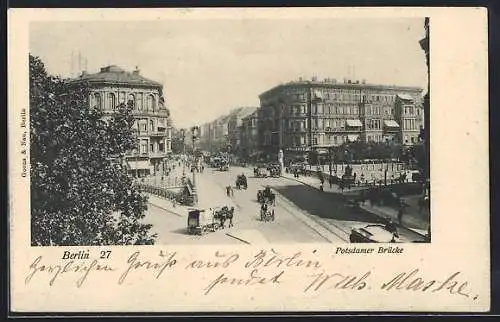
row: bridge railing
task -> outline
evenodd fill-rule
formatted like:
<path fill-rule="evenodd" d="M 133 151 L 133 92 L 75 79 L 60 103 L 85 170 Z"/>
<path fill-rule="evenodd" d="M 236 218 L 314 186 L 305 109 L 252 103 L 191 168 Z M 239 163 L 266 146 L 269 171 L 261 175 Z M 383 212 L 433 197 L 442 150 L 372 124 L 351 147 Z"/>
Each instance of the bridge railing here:
<path fill-rule="evenodd" d="M 136 183 L 135 185 L 140 191 L 155 195 L 156 196 L 171 200 L 175 200 L 179 199 L 180 193 L 175 192 L 168 188 L 151 185 L 150 184 Z"/>

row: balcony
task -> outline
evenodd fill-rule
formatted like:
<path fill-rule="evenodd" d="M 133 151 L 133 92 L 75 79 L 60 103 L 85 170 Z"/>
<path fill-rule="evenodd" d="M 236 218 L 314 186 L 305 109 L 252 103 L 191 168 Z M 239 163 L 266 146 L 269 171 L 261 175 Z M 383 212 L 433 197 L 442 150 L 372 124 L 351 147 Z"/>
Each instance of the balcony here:
<path fill-rule="evenodd" d="M 164 137 L 168 135 L 168 132 L 164 130 L 162 131 L 152 131 L 148 132 L 149 136 L 156 137 Z"/>
<path fill-rule="evenodd" d="M 145 158 L 162 158 L 166 157 L 168 153 L 167 151 L 159 152 L 158 151 L 154 152 L 145 152 L 129 151 L 131 152 L 127 152 L 125 156 L 129 158 L 138 158 L 136 159 Z"/>
<path fill-rule="evenodd" d="M 170 114 L 168 110 L 167 109 L 155 110 L 156 111 L 148 110 L 139 110 L 135 109 L 132 111 L 132 115 L 137 116 L 156 116 L 169 117 Z"/>

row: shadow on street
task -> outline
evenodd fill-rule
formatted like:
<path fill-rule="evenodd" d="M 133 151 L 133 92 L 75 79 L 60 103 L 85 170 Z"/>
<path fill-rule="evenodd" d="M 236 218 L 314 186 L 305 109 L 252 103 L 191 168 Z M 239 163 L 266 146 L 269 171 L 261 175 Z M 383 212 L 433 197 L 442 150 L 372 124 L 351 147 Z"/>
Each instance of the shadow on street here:
<path fill-rule="evenodd" d="M 384 223 L 383 219 L 362 209 L 354 209 L 348 206 L 342 196 L 333 193 L 323 192 L 305 185 L 298 185 L 275 186 L 271 187 L 273 188 L 297 207 L 317 217 L 346 221 L 376 223 Z"/>

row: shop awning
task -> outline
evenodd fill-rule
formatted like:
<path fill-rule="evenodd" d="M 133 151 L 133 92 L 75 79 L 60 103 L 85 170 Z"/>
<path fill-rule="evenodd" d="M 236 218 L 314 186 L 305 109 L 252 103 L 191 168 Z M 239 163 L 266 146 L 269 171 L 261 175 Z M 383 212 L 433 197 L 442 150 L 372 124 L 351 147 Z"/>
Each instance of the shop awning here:
<path fill-rule="evenodd" d="M 400 99 L 404 100 L 408 100 L 413 101 L 413 97 L 407 94 L 399 94 L 397 95 Z"/>
<path fill-rule="evenodd" d="M 399 124 L 396 121 L 392 120 L 384 120 L 384 125 L 388 127 L 395 128 L 399 128 Z"/>
<path fill-rule="evenodd" d="M 360 135 L 348 135 L 347 137 L 350 142 L 353 142 L 358 140 L 359 136 Z"/>
<path fill-rule="evenodd" d="M 349 119 L 345 121 L 348 126 L 355 127 L 362 127 L 362 124 L 360 120 L 358 119 Z"/>

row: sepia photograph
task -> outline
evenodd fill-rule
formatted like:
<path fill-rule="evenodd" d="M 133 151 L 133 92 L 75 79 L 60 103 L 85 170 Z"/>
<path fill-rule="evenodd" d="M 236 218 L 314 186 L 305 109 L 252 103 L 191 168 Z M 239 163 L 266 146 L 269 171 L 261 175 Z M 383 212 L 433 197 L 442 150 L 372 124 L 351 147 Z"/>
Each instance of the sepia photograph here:
<path fill-rule="evenodd" d="M 31 241 L 33 246 L 189 244 L 334 243 L 399 243 L 430 242 L 431 232 L 428 122 L 424 119 L 429 113 L 428 87 L 429 18 L 349 19 L 337 18 L 312 21 L 305 19 L 273 20 L 267 19 L 239 20 L 215 19 L 129 22 L 125 21 L 37 22 L 30 23 L 30 109 Z"/>
<path fill-rule="evenodd" d="M 341 314 L 348 312 L 486 312 L 491 306 L 488 144 L 488 55 L 487 11 L 483 8 L 400 8 L 392 7 L 298 8 L 159 8 L 17 9 L 8 11 L 9 258 L 10 310 L 16 316 L 49 314 L 174 315 L 317 312 Z"/>

